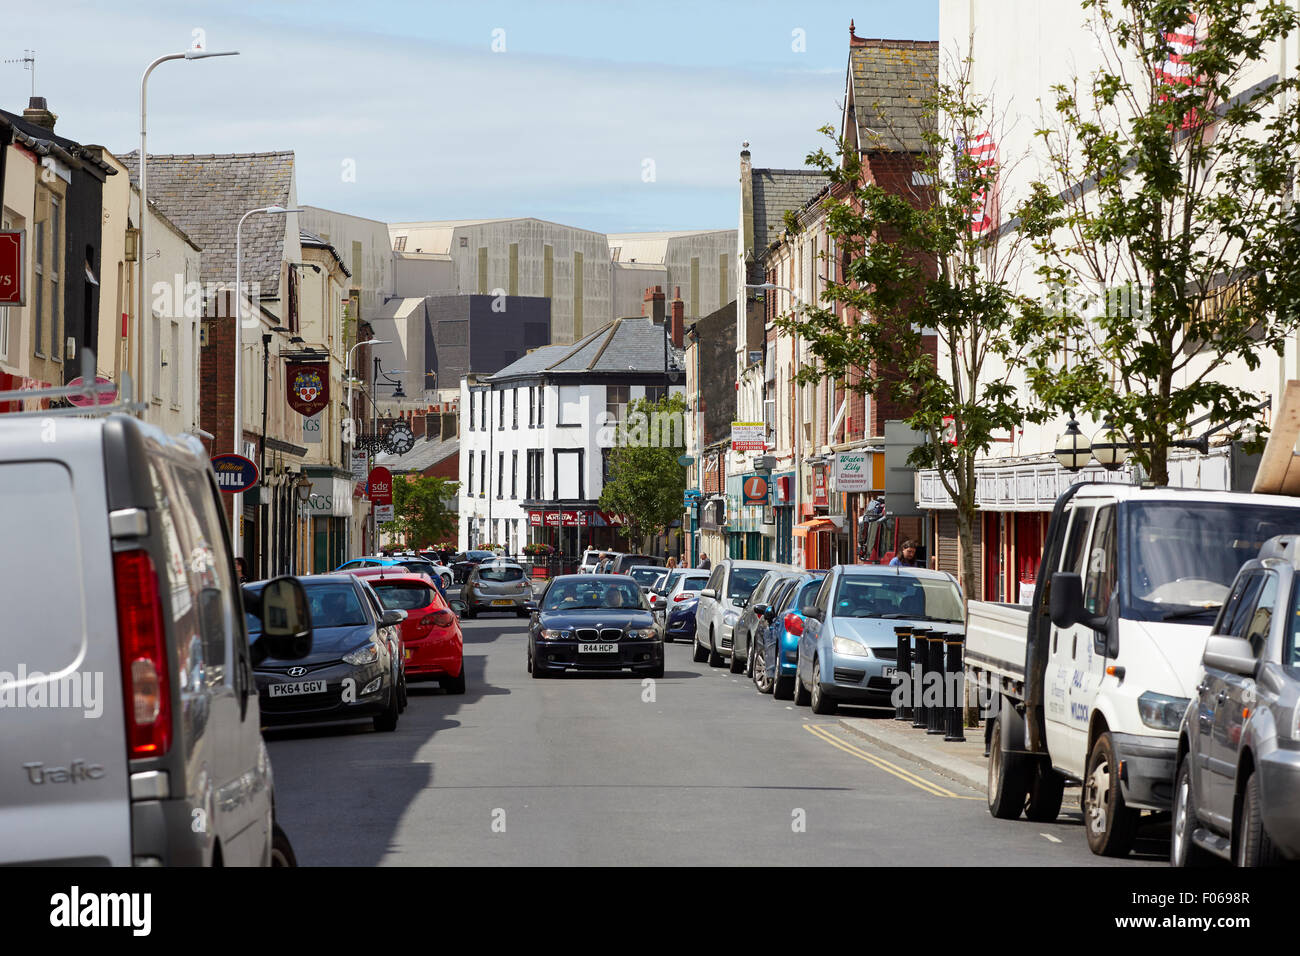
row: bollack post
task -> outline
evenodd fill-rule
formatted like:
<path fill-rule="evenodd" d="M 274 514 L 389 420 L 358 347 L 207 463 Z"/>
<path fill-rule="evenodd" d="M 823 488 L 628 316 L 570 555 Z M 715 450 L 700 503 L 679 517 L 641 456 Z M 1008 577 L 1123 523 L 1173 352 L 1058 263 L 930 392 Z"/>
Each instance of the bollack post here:
<path fill-rule="evenodd" d="M 894 627 L 897 641 L 896 666 L 896 675 L 903 684 L 904 693 L 899 704 L 895 709 L 895 715 L 894 719 L 900 721 L 912 719 L 912 706 L 908 706 L 906 702 L 911 701 L 912 684 L 910 686 L 911 646 L 911 637 L 912 629 L 910 625 L 898 625 Z"/>

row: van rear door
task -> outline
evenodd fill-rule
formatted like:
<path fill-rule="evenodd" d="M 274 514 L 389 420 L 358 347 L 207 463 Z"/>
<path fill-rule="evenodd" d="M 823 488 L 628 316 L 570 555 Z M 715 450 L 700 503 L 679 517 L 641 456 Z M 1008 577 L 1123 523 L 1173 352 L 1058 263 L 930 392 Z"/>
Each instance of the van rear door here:
<path fill-rule="evenodd" d="M 50 420 L 27 419 L 4 423 L 0 435 L 0 526 L 6 533 L 0 592 L 5 618 L 0 640 L 0 863 L 32 862 L 131 865 L 128 773 L 112 557 L 99 424 L 59 419 L 54 441 L 44 439 L 43 431 L 57 427 Z"/>

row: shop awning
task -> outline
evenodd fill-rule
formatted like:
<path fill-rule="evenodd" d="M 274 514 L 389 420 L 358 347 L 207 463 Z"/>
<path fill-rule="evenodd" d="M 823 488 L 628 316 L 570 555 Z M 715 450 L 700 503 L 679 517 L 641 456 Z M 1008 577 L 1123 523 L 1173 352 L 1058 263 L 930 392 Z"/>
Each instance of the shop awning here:
<path fill-rule="evenodd" d="M 836 526 L 834 522 L 826 518 L 819 517 L 806 521 L 794 526 L 792 530 L 793 535 L 798 536 L 804 536 L 813 533 L 830 530 L 834 530 Z"/>

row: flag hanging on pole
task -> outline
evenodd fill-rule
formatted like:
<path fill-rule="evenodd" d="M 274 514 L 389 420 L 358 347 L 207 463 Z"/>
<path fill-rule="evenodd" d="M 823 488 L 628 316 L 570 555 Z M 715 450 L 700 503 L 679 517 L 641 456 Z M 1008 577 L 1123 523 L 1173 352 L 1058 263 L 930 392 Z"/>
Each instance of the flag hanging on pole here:
<path fill-rule="evenodd" d="M 974 186 L 971 193 L 970 220 L 972 234 L 980 235 L 996 226 L 998 217 L 997 206 L 996 172 L 997 153 L 996 144 L 990 132 L 985 131 L 972 136 L 969 140 L 959 137 L 957 146 L 971 158 L 984 181 Z"/>

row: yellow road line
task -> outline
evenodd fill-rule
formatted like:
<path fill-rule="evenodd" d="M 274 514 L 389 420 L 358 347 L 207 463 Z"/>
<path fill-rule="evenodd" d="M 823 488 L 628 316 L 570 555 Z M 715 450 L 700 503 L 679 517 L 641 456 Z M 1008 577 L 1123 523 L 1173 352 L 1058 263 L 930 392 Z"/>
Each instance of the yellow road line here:
<path fill-rule="evenodd" d="M 906 770 L 837 737 L 824 727 L 804 724 L 804 728 L 819 738 L 844 751 L 932 795 L 949 798 L 958 798 L 958 794 L 930 782 Z"/>

